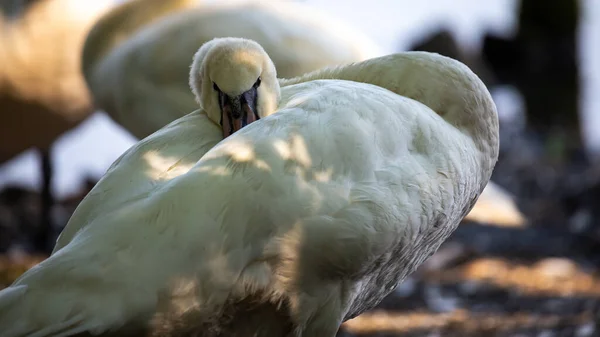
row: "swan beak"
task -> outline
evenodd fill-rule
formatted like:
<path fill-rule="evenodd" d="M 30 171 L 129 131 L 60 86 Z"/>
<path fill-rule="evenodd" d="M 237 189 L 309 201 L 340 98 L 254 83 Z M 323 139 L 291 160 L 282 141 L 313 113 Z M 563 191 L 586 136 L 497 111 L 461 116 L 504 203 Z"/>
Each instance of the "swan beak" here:
<path fill-rule="evenodd" d="M 224 139 L 247 125 L 259 119 L 256 107 L 257 99 L 257 92 L 256 88 L 252 88 L 241 95 L 232 97 L 220 92 L 219 100 L 221 107 L 222 116 L 221 117 L 221 123 L 223 130 Z"/>

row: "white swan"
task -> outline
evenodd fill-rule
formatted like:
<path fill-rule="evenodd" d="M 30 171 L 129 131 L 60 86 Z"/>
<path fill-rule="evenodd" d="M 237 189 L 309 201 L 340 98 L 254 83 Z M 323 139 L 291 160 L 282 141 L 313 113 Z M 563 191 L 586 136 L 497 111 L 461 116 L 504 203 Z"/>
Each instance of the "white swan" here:
<path fill-rule="evenodd" d="M 93 111 L 90 95 L 80 70 L 81 62 L 79 57 L 86 36 L 94 21 L 113 5 L 113 0 L 101 0 L 83 4 L 78 0 L 48 0 L 44 1 L 3 1 L 0 6 L 0 163 L 8 160 L 31 147 L 40 147 L 46 149 L 59 135 L 78 124 Z"/>
<path fill-rule="evenodd" d="M 350 63 L 378 56 L 379 50 L 368 38 L 329 17 L 300 4 L 283 1 L 260 2 L 254 1 L 240 1 L 221 4 L 204 4 L 197 0 L 131 0 L 110 11 L 97 22 L 87 38 L 82 60 L 85 77 L 99 107 L 105 111 L 118 123 L 138 138 L 143 138 L 174 120 L 195 109 L 196 103 L 187 83 L 190 61 L 198 46 L 215 37 L 235 36 L 249 38 L 261 44 L 274 61 L 279 76 L 285 78 L 298 76 L 326 66 Z M 473 221 L 520 227 L 526 220 L 507 193 L 495 193 L 500 187 L 490 182 L 491 187 L 484 190 L 481 200 L 465 218 Z"/>
<path fill-rule="evenodd" d="M 93 104 L 80 69 L 81 64 L 80 55 L 87 32 L 98 17 L 114 5 L 112 0 L 85 1 L 75 0 L 14 1 L 0 1 L 0 164 L 12 159 L 23 152 L 33 147 L 39 149 L 41 154 L 42 186 L 42 204 L 41 211 L 42 223 L 35 244 L 46 253 L 52 248 L 50 222 L 50 212 L 53 202 L 51 191 L 51 182 L 52 170 L 50 149 L 54 141 L 65 132 L 76 126 L 93 112 Z"/>
<path fill-rule="evenodd" d="M 12 286 L 0 292 L 0 329 L 4 336 L 67 336 L 84 331 L 118 333 L 150 324 L 154 336 L 174 336 L 194 331 L 203 336 L 246 336 L 260 328 L 259 336 L 333 337 L 341 323 L 374 306 L 441 245 L 472 207 L 489 179 L 498 155 L 498 122 L 494 103 L 482 82 L 462 63 L 439 55 L 422 52 L 400 53 L 310 74 L 278 84 L 272 62 L 257 42 L 228 37 L 204 44 L 196 55 L 190 78 L 203 110 L 188 114 L 136 144 L 121 156 L 82 202 L 61 235 L 52 256 L 21 276 Z M 235 97 L 249 90 L 256 91 L 260 119 L 221 141 L 223 129 L 217 125 L 232 107 L 222 96 Z M 242 110 L 249 114 L 254 104 L 242 101 Z M 359 82 L 385 83 L 386 88 Z"/>
<path fill-rule="evenodd" d="M 263 46 L 275 63 L 280 77 L 293 77 L 327 66 L 355 62 L 381 55 L 374 43 L 361 33 L 336 20 L 305 5 L 288 1 L 240 1 L 199 5 L 197 0 L 133 0 L 118 7 L 105 15 L 94 27 L 87 39 L 83 55 L 83 67 L 86 80 L 94 96 L 97 106 L 108 113 L 114 120 L 135 136 L 141 139 L 176 119 L 194 110 L 197 106 L 187 84 L 190 63 L 199 46 L 215 37 L 239 37 L 253 39 Z"/>

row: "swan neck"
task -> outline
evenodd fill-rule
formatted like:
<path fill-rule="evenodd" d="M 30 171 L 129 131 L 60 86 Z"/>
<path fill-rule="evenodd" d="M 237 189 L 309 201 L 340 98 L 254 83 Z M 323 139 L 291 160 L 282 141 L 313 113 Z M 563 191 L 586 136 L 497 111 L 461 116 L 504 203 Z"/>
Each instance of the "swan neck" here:
<path fill-rule="evenodd" d="M 341 66 L 322 69 L 296 78 L 279 80 L 282 87 L 318 79 L 339 79 L 367 83 L 379 86 L 398 94 L 420 102 L 428 107 L 440 116 L 450 125 L 469 137 L 481 153 L 480 162 L 485 173 L 490 175 L 498 157 L 499 139 L 499 129 L 496 107 L 484 83 L 465 65 L 458 61 L 435 53 L 423 52 L 404 52 L 380 57 L 357 63 Z"/>

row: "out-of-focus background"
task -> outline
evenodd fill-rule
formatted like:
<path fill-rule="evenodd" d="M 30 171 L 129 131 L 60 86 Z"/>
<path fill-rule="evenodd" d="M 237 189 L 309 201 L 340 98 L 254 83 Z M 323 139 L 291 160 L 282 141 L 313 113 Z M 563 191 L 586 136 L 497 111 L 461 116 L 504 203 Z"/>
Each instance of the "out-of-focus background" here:
<path fill-rule="evenodd" d="M 501 191 L 492 193 L 472 216 L 466 220 L 436 254 L 375 309 L 345 323 L 339 335 L 357 336 L 599 336 L 600 300 L 600 122 L 600 2 L 593 0 L 439 0 L 419 1 L 397 0 L 364 1 L 309 0 L 299 1 L 339 20 L 363 33 L 377 44 L 383 54 L 412 50 L 423 50 L 441 53 L 466 63 L 484 80 L 496 101 L 501 121 L 501 153 L 492 180 Z M 0 200 L 0 288 L 8 285 L 22 272 L 45 257 L 42 236 L 57 235 L 78 204 L 116 158 L 136 142 L 136 138 L 101 111 L 68 120 L 59 125 L 34 114 L 14 116 L 16 107 L 2 98 L 7 87 L 0 77 L 0 127 L 0 138 Z M 39 48 L 45 52 L 29 63 L 9 62 L 9 48 L 20 48 L 19 38 L 26 39 L 10 30 L 24 28 L 13 23 L 25 16 L 28 7 L 54 0 L 22 1 L 2 0 L 3 19 L 0 23 L 0 76 L 29 67 L 44 69 L 44 63 L 65 48 L 63 41 L 40 37 Z M 92 1 L 79 1 L 83 14 L 89 6 L 99 13 L 106 9 Z M 34 34 L 44 35 L 43 25 L 37 20 Z M 516 212 L 518 221 L 503 221 L 504 217 Z M 20 83 L 28 84 L 32 76 L 23 75 Z M 48 20 L 48 29 L 67 17 L 56 21 Z M 73 58 L 79 58 L 81 51 L 74 49 Z M 512 203 L 512 209 L 506 209 L 506 199 Z M 78 30 L 85 33 L 90 26 L 84 26 Z M 29 144 L 29 138 L 43 139 Z M 7 146 L 19 142 L 27 145 Z M 10 130 L 1 127 L 4 122 Z"/>

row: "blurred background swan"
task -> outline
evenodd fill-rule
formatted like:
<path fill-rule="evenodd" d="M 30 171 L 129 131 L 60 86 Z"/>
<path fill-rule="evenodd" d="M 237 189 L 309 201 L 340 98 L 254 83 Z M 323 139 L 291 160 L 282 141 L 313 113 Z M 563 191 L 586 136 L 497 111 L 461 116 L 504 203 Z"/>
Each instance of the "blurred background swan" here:
<path fill-rule="evenodd" d="M 95 20 L 112 5 L 112 1 L 103 0 L 86 3 L 76 0 L 54 0 L 34 1 L 10 0 L 1 2 L 0 31 L 0 163 L 6 162 L 31 147 L 37 148 L 41 155 L 41 170 L 43 174 L 42 194 L 41 221 L 36 227 L 35 247 L 47 251 L 52 244 L 49 240 L 51 234 L 46 232 L 52 229 L 50 212 L 53 202 L 51 191 L 51 180 L 52 172 L 51 147 L 56 138 L 76 126 L 93 112 L 93 106 L 91 98 L 80 71 L 80 55 L 85 37 Z"/>
<path fill-rule="evenodd" d="M 279 78 L 290 78 L 328 66 L 362 61 L 381 54 L 376 45 L 359 31 L 352 29 L 333 17 L 325 15 L 309 6 L 289 1 L 260 2 L 251 0 L 208 4 L 192 0 L 131 0 L 105 15 L 93 28 L 86 41 L 83 56 L 83 72 L 98 107 L 109 114 L 113 119 L 140 140 L 176 119 L 194 110 L 197 106 L 187 82 L 190 61 L 200 45 L 216 37 L 227 37 L 232 36 L 253 39 L 262 45 L 275 62 Z"/>
<path fill-rule="evenodd" d="M 484 325 L 501 335 L 559 333 L 570 335 L 592 336 L 597 330 L 585 317 L 596 314 L 596 261 L 600 261 L 597 242 L 600 236 L 600 212 L 596 206 L 600 197 L 600 180 L 596 154 L 600 144 L 600 95 L 600 11 L 600 6 L 595 0 L 567 1 L 474 0 L 414 2 L 406 0 L 373 2 L 353 0 L 340 7 L 338 2 L 306 0 L 301 3 L 338 19 L 373 40 L 383 53 L 415 49 L 440 52 L 465 62 L 486 82 L 496 101 L 501 119 L 501 149 L 500 160 L 492 178 L 504 191 L 493 195 L 510 195 L 508 206 L 527 219 L 528 227 L 484 227 L 481 222 L 500 222 L 494 211 L 484 211 L 481 216 L 465 222 L 439 252 L 380 307 L 387 315 L 364 315 L 346 325 L 348 333 L 366 335 L 383 331 L 400 335 L 402 331 L 416 335 L 437 332 L 450 336 L 480 335 Z M 102 112 L 96 112 L 78 127 L 58 138 L 53 148 L 54 169 L 53 189 L 58 199 L 51 215 L 55 224 L 64 224 L 77 204 L 111 163 L 137 140 Z M 29 149 L 0 166 L 0 249 L 16 253 L 18 247 L 32 247 L 30 232 L 19 229 L 39 221 L 40 161 L 36 152 Z M 33 262 L 14 264 L 14 257 L 4 270 L 9 280 Z M 12 130 L 16 137 L 29 138 L 26 129 L 38 125 L 32 121 Z M 540 314 L 545 317 L 530 323 L 519 323 L 519 317 Z M 491 320 L 479 325 L 471 318 L 475 311 Z M 39 0 L 2 2 L 10 5 L 44 3 Z M 477 206 L 485 206 L 483 194 Z M 212 5 L 221 1 L 198 2 Z M 2 35 L 7 27 L 3 21 Z"/>

